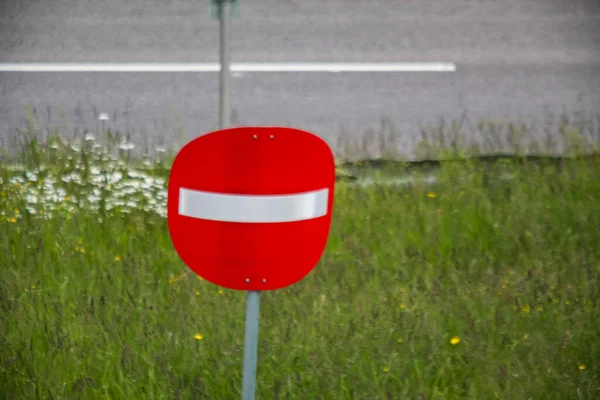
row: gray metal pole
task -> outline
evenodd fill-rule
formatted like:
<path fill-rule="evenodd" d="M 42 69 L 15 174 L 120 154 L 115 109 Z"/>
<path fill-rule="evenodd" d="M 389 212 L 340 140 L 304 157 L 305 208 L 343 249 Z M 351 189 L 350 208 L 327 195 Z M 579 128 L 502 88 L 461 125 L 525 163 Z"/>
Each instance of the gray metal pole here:
<path fill-rule="evenodd" d="M 243 372 L 243 377 L 242 400 L 255 400 L 256 382 L 257 358 L 258 342 L 259 319 L 260 311 L 260 292 L 256 291 L 249 291 L 247 297 L 245 338 L 244 349 Z"/>
<path fill-rule="evenodd" d="M 229 89 L 230 77 L 230 50 L 231 32 L 232 10 L 232 4 L 231 0 L 219 0 L 220 30 L 220 73 L 219 77 L 220 87 L 219 120 L 220 129 L 228 128 L 231 122 L 230 111 Z"/>

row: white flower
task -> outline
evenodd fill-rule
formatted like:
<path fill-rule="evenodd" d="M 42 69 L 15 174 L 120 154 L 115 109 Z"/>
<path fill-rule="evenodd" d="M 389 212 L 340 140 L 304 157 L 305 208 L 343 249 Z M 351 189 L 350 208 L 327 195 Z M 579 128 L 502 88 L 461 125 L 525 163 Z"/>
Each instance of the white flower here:
<path fill-rule="evenodd" d="M 135 145 L 131 142 L 122 142 L 119 148 L 122 150 L 133 150 L 135 147 Z"/>

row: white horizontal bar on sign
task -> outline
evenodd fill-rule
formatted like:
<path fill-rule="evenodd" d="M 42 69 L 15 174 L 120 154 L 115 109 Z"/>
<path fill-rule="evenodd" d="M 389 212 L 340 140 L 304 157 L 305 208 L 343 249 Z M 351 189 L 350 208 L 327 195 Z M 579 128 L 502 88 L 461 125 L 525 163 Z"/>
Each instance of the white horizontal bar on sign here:
<path fill-rule="evenodd" d="M 434 62 L 428 63 L 301 63 L 232 63 L 229 68 L 233 72 L 437 72 L 456 71 L 456 66 L 452 63 Z M 216 72 L 220 71 L 220 63 L 0 63 L 0 72 Z"/>
<path fill-rule="evenodd" d="M 180 187 L 179 196 L 179 214 L 183 216 L 216 221 L 248 223 L 270 223 L 299 221 L 317 218 L 326 215 L 328 210 L 328 196 L 329 192 L 327 188 L 315 191 L 288 195 L 236 195 L 199 191 Z"/>

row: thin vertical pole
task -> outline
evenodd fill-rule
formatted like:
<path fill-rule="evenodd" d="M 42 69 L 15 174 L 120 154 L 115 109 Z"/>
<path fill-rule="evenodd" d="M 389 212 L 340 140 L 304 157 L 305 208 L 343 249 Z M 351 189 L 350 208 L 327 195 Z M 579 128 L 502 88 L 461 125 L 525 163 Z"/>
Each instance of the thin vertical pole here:
<path fill-rule="evenodd" d="M 231 122 L 230 113 L 229 85 L 230 81 L 230 50 L 231 32 L 232 10 L 232 0 L 219 0 L 220 39 L 220 73 L 219 77 L 220 87 L 219 118 L 219 123 L 220 129 L 228 128 Z"/>
<path fill-rule="evenodd" d="M 256 382 L 257 358 L 258 342 L 258 338 L 260 307 L 260 292 L 256 291 L 249 291 L 247 295 L 245 336 L 243 368 L 243 379 L 242 400 L 255 400 Z"/>

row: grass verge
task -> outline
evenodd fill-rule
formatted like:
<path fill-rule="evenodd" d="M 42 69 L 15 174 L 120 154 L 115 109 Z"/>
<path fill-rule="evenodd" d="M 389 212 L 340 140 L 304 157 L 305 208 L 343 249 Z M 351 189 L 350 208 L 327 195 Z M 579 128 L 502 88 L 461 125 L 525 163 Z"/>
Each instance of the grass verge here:
<path fill-rule="evenodd" d="M 426 183 L 432 169 L 417 169 L 409 163 L 373 162 L 369 168 L 385 166 L 413 178 L 408 186 L 396 187 L 376 182 L 366 187 L 341 181 L 337 184 L 333 225 L 325 254 L 312 273 L 297 285 L 262 294 L 257 398 L 292 399 L 592 399 L 600 397 L 599 345 L 600 315 L 600 156 L 587 155 L 564 159 L 512 157 L 485 161 L 461 157 L 436 162 L 434 183 Z M 0 399 L 232 399 L 240 396 L 245 304 L 243 292 L 223 290 L 193 275 L 177 256 L 170 241 L 164 211 L 168 158 L 138 164 L 85 141 L 77 147 L 57 141 L 44 144 L 33 139 L 23 142 L 16 164 L 2 163 L 0 171 Z M 344 164 L 350 176 L 359 176 L 365 165 Z"/>

